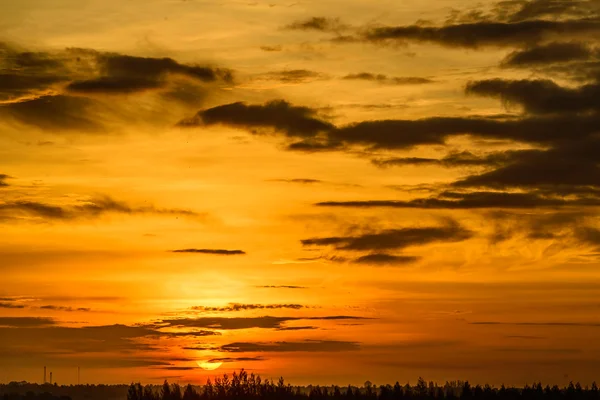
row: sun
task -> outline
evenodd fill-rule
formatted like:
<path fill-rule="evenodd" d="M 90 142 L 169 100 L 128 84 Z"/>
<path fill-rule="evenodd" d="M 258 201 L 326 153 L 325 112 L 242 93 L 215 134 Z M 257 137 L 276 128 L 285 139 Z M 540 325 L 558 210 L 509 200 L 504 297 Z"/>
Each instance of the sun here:
<path fill-rule="evenodd" d="M 205 370 L 215 370 L 219 368 L 223 363 L 221 362 L 200 361 L 197 361 L 198 366 Z"/>

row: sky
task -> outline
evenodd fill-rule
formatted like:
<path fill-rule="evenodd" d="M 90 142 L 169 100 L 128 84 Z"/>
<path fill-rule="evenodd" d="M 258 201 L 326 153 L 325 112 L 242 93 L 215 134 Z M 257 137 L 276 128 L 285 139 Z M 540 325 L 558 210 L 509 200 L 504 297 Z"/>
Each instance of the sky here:
<path fill-rule="evenodd" d="M 177 382 L 204 383 L 208 377 L 244 369 L 268 378 L 283 376 L 293 384 L 415 383 L 418 377 L 442 383 L 457 379 L 480 383 L 522 385 L 536 381 L 563 385 L 572 380 L 587 384 L 600 377 L 600 156 L 600 2 L 596 0 L 392 0 L 239 0 L 23 0 L 0 2 L 0 382 L 42 381 L 44 365 L 58 383 L 76 383 L 79 366 L 82 383 Z"/>

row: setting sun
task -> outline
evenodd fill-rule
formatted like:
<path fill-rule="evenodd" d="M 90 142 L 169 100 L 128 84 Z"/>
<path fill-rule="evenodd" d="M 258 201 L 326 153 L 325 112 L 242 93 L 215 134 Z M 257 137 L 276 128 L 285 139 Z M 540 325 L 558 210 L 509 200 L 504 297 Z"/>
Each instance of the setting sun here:
<path fill-rule="evenodd" d="M 214 370 L 218 369 L 223 363 L 221 362 L 201 361 L 197 361 L 198 367 L 199 365 L 202 369 L 211 371 Z"/>

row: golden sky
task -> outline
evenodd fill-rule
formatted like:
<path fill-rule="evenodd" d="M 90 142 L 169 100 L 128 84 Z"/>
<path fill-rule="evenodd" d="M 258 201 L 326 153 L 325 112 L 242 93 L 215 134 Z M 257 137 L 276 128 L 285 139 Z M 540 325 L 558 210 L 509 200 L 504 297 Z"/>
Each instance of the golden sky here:
<path fill-rule="evenodd" d="M 433 1 L 413 0 L 216 1 L 198 0 L 23 0 L 0 2 L 0 382 L 41 379 L 45 365 L 59 383 L 76 383 L 78 366 L 84 383 L 173 381 L 203 383 L 211 375 L 243 368 L 267 377 L 283 376 L 293 384 L 360 384 L 368 379 L 375 383 L 461 380 L 497 384 L 592 382 L 600 371 L 600 222 L 600 41 L 600 3 L 596 0 Z"/>

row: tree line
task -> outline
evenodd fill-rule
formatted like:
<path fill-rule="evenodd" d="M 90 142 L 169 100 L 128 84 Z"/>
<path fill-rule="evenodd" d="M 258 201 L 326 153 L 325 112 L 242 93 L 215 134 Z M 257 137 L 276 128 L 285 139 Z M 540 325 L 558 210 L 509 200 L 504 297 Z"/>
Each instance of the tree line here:
<path fill-rule="evenodd" d="M 244 369 L 240 372 L 215 378 L 214 382 L 209 379 L 205 385 L 197 388 L 189 384 L 183 388 L 177 384 L 169 384 L 166 380 L 158 391 L 155 386 L 149 385 L 143 386 L 139 383 L 132 383 L 128 389 L 127 400 L 309 400 L 471 400 L 600 400 L 599 390 L 595 382 L 590 386 L 583 387 L 578 383 L 571 382 L 567 387 L 552 386 L 538 383 L 520 388 L 502 386 L 498 388 L 487 385 L 470 385 L 468 381 L 454 381 L 439 385 L 420 378 L 414 386 L 401 384 L 376 386 L 367 381 L 363 387 L 350 386 L 342 388 L 338 386 L 321 386 L 293 387 L 280 378 L 277 382 L 267 379 L 263 381 L 259 375 L 249 374 Z"/>

